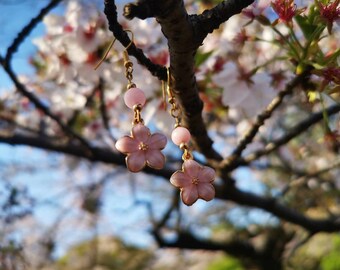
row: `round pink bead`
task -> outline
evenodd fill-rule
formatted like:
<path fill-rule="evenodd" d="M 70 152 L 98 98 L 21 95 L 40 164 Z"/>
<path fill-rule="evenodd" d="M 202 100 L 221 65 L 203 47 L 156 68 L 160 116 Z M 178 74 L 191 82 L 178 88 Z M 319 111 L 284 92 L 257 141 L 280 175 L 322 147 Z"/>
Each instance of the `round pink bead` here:
<path fill-rule="evenodd" d="M 190 141 L 191 137 L 191 135 L 188 129 L 183 127 L 176 127 L 173 131 L 171 135 L 171 138 L 174 143 L 175 144 L 179 146 L 180 145 L 183 143 L 187 143 Z"/>
<path fill-rule="evenodd" d="M 128 89 L 124 96 L 124 101 L 127 107 L 133 109 L 134 106 L 139 104 L 143 106 L 144 106 L 145 102 L 146 102 L 146 98 L 144 93 L 141 89 L 137 88 L 132 88 Z"/>

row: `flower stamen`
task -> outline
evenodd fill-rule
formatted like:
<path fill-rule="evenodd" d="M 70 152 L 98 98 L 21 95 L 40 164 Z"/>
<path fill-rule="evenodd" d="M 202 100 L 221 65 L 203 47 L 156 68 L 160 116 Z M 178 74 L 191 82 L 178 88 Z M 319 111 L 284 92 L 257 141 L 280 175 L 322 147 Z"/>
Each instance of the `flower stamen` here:
<path fill-rule="evenodd" d="M 139 144 L 139 150 L 145 151 L 148 150 L 149 146 L 148 148 L 148 145 L 142 142 Z"/>
<path fill-rule="evenodd" d="M 199 181 L 199 179 L 197 178 L 192 178 L 192 184 L 197 185 L 198 185 Z"/>

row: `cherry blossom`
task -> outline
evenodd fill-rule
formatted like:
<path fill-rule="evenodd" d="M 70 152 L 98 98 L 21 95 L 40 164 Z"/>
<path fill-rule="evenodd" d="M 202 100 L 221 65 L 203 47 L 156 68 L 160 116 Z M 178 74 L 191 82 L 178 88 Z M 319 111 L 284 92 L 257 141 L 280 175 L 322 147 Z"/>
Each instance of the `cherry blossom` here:
<path fill-rule="evenodd" d="M 62 34 L 63 32 L 63 19 L 62 17 L 55 14 L 49 14 L 44 17 L 43 21 L 46 27 L 47 34 L 49 35 L 53 35 Z"/>
<path fill-rule="evenodd" d="M 260 72 L 252 76 L 250 80 L 248 77 L 248 82 L 244 79 L 242 79 L 237 67 L 233 62 L 228 62 L 223 66 L 223 70 L 212 77 L 212 81 L 223 88 L 222 99 L 223 106 L 237 107 L 249 117 L 254 116 L 264 109 L 275 96 L 276 93 L 270 84 L 271 80 L 270 76 L 266 73 Z M 228 80 L 224 79 L 228 77 Z"/>
<path fill-rule="evenodd" d="M 303 12 L 305 10 L 303 9 L 297 9 L 297 7 L 293 0 L 274 0 L 272 3 L 272 7 L 279 17 L 280 21 L 281 21 L 287 24 L 291 23 L 293 17 Z"/>
<path fill-rule="evenodd" d="M 333 22 L 338 21 L 340 21 L 340 0 L 336 0 L 332 2 L 330 1 L 326 4 L 321 1 L 316 1 L 317 5 L 319 8 L 321 18 L 327 22 L 327 26 L 330 34 L 332 31 Z"/>
<path fill-rule="evenodd" d="M 159 169 L 163 168 L 165 162 L 165 158 L 160 150 L 164 149 L 166 145 L 167 141 L 166 137 L 163 134 L 157 133 L 151 135 L 150 131 L 147 127 L 142 124 L 136 124 L 132 129 L 131 136 L 125 136 L 120 139 L 116 142 L 116 146 L 117 150 L 127 155 L 126 159 L 126 163 L 128 168 L 131 172 L 138 172 L 142 170 L 146 165 L 150 167 L 155 169 Z"/>
<path fill-rule="evenodd" d="M 211 168 L 206 166 L 202 166 L 194 160 L 185 160 L 183 164 L 182 169 L 177 171 L 171 176 L 170 181 L 175 187 L 180 188 L 181 192 L 181 196 L 183 203 L 189 206 L 195 203 L 198 199 L 202 199 L 206 201 L 212 200 L 215 196 L 215 189 L 212 183 L 215 177 L 215 171 Z"/>
<path fill-rule="evenodd" d="M 255 1 L 250 7 L 243 10 L 242 13 L 245 16 L 251 19 L 255 19 L 258 16 L 262 14 L 267 7 L 269 7 L 271 1 L 269 0 L 257 0 L 259 1 Z"/>

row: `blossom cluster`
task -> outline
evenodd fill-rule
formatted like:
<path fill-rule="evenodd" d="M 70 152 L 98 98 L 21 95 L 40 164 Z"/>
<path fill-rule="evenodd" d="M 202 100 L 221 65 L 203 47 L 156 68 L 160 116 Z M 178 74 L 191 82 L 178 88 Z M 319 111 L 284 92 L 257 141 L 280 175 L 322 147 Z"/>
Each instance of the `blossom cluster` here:
<path fill-rule="evenodd" d="M 43 21 L 46 28 L 46 34 L 32 42 L 36 45 L 37 52 L 30 61 L 37 70 L 38 80 L 34 83 L 40 87 L 39 97 L 47 103 L 53 112 L 64 121 L 73 121 L 78 132 L 87 137 L 92 139 L 103 135 L 103 125 L 100 113 L 100 91 L 105 91 L 105 107 L 110 120 L 110 127 L 120 129 L 127 129 L 129 125 L 124 125 L 119 119 L 127 112 L 120 98 L 120 94 L 126 89 L 127 81 L 123 64 L 123 48 L 117 41 L 106 60 L 96 70 L 94 69 L 113 39 L 112 33 L 107 28 L 105 16 L 94 5 L 81 3 L 73 0 L 68 2 L 65 13 L 61 15 L 55 14 L 48 14 Z M 155 22 L 145 21 L 138 24 L 129 24 L 125 22 L 126 29 L 130 29 L 134 33 L 136 45 L 144 50 L 150 58 L 162 65 L 166 64 L 168 58 L 165 44 Z M 143 87 L 148 98 L 152 97 L 160 88 L 160 83 L 138 64 L 134 63 L 133 81 Z M 57 132 L 52 128 L 52 133 Z"/>
<path fill-rule="evenodd" d="M 242 11 L 241 15 L 232 17 L 217 31 L 208 36 L 196 56 L 196 72 L 199 94 L 205 105 L 204 116 L 213 116 L 205 119 L 217 119 L 216 131 L 233 130 L 239 137 L 259 113 L 263 112 L 270 103 L 285 87 L 288 81 L 307 68 L 312 68 L 312 81 L 314 89 L 301 89 L 301 95 L 294 95 L 292 105 L 307 103 L 311 110 L 320 108 L 320 101 L 336 99 L 339 87 L 339 30 L 339 1 L 318 1 L 307 6 L 305 1 L 259 0 Z M 102 143 L 107 135 L 103 121 L 103 107 L 106 111 L 109 126 L 114 135 L 121 135 L 130 129 L 129 111 L 125 107 L 120 95 L 125 91 L 127 82 L 123 62 L 123 47 L 117 42 L 106 59 L 95 72 L 94 67 L 99 61 L 113 38 L 112 33 L 107 29 L 106 18 L 96 7 L 80 4 L 79 1 L 72 0 L 67 3 L 64 15 L 50 14 L 43 19 L 46 30 L 45 35 L 34 40 L 37 50 L 31 61 L 38 74 L 38 78 L 22 80 L 50 109 L 57 116 L 86 138 Z M 162 106 L 161 93 L 161 83 L 131 57 L 134 62 L 133 81 L 146 92 L 147 103 L 143 111 L 143 116 L 146 123 L 151 121 L 166 134 L 170 134 L 173 125 L 168 125 L 170 116 Z M 134 20 L 133 23 L 123 21 L 124 28 L 133 31 L 135 44 L 144 51 L 151 61 L 164 66 L 168 65 L 169 57 L 166 42 L 157 23 L 151 20 Z M 34 107 L 28 100 L 17 95 L 3 97 L 9 110 L 14 100 L 19 99 L 21 107 L 12 114 L 23 127 L 36 130 L 43 126 L 48 135 L 57 135 L 61 132 L 57 125 Z M 262 128 L 266 134 L 275 134 L 281 132 L 275 125 L 271 128 Z M 278 119 L 272 118 L 273 124 Z"/>

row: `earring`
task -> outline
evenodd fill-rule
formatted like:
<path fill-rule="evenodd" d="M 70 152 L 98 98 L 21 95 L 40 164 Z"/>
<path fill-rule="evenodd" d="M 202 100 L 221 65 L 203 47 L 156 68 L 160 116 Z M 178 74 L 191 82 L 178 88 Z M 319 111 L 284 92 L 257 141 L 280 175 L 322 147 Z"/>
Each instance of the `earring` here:
<path fill-rule="evenodd" d="M 198 199 L 202 199 L 206 201 L 212 200 L 215 196 L 215 189 L 212 184 L 215 178 L 215 170 L 209 167 L 201 165 L 193 159 L 193 156 L 189 149 L 188 144 L 191 138 L 191 135 L 189 130 L 181 125 L 181 111 L 176 102 L 175 98 L 172 93 L 170 71 L 168 67 L 167 75 L 167 93 L 169 97 L 168 101 L 171 106 L 170 114 L 176 121 L 171 137 L 172 140 L 183 152 L 182 158 L 183 162 L 182 169 L 175 172 L 170 179 L 171 184 L 180 189 L 180 195 L 183 203 L 189 206 L 195 203 Z"/>
<path fill-rule="evenodd" d="M 133 64 L 128 55 L 127 50 L 131 45 L 133 41 L 133 32 L 126 30 L 132 34 L 132 41 L 124 50 L 124 57 L 125 75 L 128 81 L 127 90 L 124 96 L 124 101 L 127 107 L 133 110 L 134 114 L 132 125 L 131 135 L 120 138 L 115 145 L 118 151 L 127 155 L 125 160 L 128 169 L 132 172 L 139 172 L 146 166 L 156 169 L 163 169 L 165 162 L 165 157 L 160 151 L 166 147 L 167 139 L 165 135 L 158 133 L 151 134 L 150 130 L 144 124 L 144 122 L 141 116 L 141 112 L 146 102 L 146 97 L 143 91 L 137 87 L 132 81 L 133 77 Z"/>

